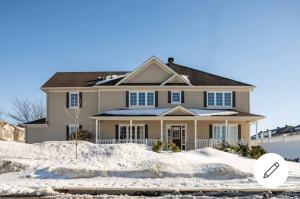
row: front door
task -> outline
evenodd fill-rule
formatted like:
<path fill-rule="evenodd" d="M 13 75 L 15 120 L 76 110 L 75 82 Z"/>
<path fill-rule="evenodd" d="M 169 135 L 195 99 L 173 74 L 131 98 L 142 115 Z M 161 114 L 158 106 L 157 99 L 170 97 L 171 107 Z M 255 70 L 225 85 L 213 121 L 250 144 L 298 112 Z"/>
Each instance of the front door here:
<path fill-rule="evenodd" d="M 176 144 L 176 146 L 180 147 L 181 149 L 181 126 L 171 126 L 171 132 L 172 138 L 172 142 Z"/>

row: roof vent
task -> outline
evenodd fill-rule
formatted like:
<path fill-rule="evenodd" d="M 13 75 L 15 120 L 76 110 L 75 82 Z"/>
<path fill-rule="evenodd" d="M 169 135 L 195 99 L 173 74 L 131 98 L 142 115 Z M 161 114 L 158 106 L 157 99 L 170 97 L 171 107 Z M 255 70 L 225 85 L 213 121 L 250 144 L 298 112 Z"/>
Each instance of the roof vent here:
<path fill-rule="evenodd" d="M 174 62 L 174 58 L 173 57 L 169 57 L 168 59 L 168 63 L 173 63 Z"/>

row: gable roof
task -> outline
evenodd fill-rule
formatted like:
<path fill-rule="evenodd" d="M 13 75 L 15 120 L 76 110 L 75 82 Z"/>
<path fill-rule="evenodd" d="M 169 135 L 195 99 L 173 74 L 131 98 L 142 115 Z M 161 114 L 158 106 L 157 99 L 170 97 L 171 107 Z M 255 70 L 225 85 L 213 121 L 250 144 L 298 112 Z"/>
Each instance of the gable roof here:
<path fill-rule="evenodd" d="M 96 86 L 105 86 L 116 85 L 122 83 L 126 79 L 133 74 L 127 71 L 111 71 L 107 72 L 58 72 L 53 75 L 41 88 L 54 87 L 90 87 L 96 85 L 97 81 L 101 81 L 101 77 L 105 77 L 115 75 L 126 75 L 125 77 L 121 77 L 110 80 Z M 165 68 L 169 67 L 170 71 L 174 71 L 177 77 L 181 79 L 184 76 L 188 78 L 190 84 L 196 86 L 253 86 L 253 85 L 241 82 L 220 76 L 208 73 L 203 71 L 173 63 L 163 64 L 167 67 Z M 140 84 L 138 85 L 150 85 L 152 84 Z M 154 60 L 158 59 L 155 56 L 153 59 Z M 143 64 L 138 68 L 142 68 L 144 64 Z M 167 83 L 165 85 L 173 85 Z M 152 59 L 150 58 L 148 61 Z"/>

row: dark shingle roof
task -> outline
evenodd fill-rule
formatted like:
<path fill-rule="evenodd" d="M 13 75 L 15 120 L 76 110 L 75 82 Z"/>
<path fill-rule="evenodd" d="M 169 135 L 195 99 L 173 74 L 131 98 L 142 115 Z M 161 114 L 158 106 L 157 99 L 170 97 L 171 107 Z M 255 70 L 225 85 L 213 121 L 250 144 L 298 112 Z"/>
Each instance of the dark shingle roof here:
<path fill-rule="evenodd" d="M 202 71 L 192 68 L 180 65 L 173 63 L 167 63 L 168 66 L 179 74 L 188 76 L 189 80 L 190 80 L 191 84 L 201 86 L 249 86 L 254 86 L 249 84 L 237 81 L 227 78 L 219 76 Z"/>
<path fill-rule="evenodd" d="M 89 87 L 95 85 L 96 82 L 99 81 L 99 77 L 104 77 L 112 75 L 125 75 L 129 71 L 118 71 L 114 72 L 58 72 L 53 75 L 41 88 L 50 87 Z M 168 66 L 179 74 L 188 76 L 189 80 L 192 85 L 199 86 L 252 86 L 252 85 L 227 78 L 219 76 L 195 69 L 173 63 L 167 63 L 167 67 Z M 122 77 L 100 84 L 103 85 L 114 85 L 124 77 Z M 146 83 L 141 85 L 147 85 Z"/>
<path fill-rule="evenodd" d="M 46 118 L 43 118 L 29 122 L 25 123 L 26 124 L 47 124 Z"/>
<path fill-rule="evenodd" d="M 92 86 L 95 84 L 99 77 L 104 77 L 112 75 L 123 75 L 129 72 L 119 71 L 115 71 L 117 72 L 58 72 L 53 75 L 42 87 L 42 88 L 47 87 L 87 87 Z M 113 81 L 110 81 L 102 85 L 113 85 L 117 82 Z M 119 78 L 118 81 L 120 80 Z"/>

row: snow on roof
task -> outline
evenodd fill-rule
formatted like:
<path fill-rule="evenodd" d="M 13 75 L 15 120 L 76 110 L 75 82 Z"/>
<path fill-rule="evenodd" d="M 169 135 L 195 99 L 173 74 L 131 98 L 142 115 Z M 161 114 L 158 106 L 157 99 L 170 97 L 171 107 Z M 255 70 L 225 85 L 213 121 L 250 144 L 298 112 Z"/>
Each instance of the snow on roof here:
<path fill-rule="evenodd" d="M 200 116 L 210 116 L 225 115 L 230 115 L 237 114 L 238 112 L 227 110 L 217 110 L 201 109 L 188 109 L 191 111 L 195 113 Z"/>
<path fill-rule="evenodd" d="M 169 108 L 155 108 L 153 109 L 131 109 L 113 110 L 107 111 L 99 113 L 101 115 L 138 115 L 136 116 L 141 115 L 158 116 L 167 111 L 171 109 Z"/>
<path fill-rule="evenodd" d="M 101 78 L 95 85 L 99 85 L 113 80 L 124 77 L 125 76 L 127 75 L 109 75 L 111 76 L 106 76 L 104 80 L 102 77 L 98 77 Z"/>
<path fill-rule="evenodd" d="M 113 110 L 101 112 L 97 115 L 126 115 L 141 116 L 139 115 L 148 116 L 159 116 L 168 111 L 175 108 L 154 108 L 150 109 L 131 109 Z M 183 108 L 195 113 L 196 115 L 201 116 L 209 116 L 228 115 L 232 115 L 237 113 L 238 112 L 226 110 L 217 110 L 197 109 L 191 109 Z"/>

